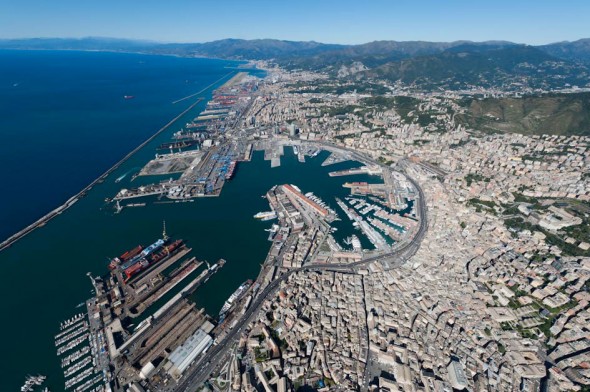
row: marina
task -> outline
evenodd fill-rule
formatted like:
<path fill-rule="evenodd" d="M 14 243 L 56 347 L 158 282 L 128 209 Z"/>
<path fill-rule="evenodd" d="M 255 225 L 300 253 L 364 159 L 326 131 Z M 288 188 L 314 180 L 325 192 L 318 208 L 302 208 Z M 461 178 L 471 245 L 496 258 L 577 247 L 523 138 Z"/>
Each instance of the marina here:
<path fill-rule="evenodd" d="M 88 321 L 86 314 L 78 314 L 73 318 L 61 323 L 60 328 L 63 331 L 56 335 L 55 345 L 57 348 L 57 355 L 61 357 L 61 366 L 63 370 L 64 384 L 65 390 L 70 389 L 81 382 L 86 381 L 75 389 L 73 389 L 81 392 L 86 390 L 104 380 L 102 375 L 97 375 L 96 362 L 94 357 L 97 349 L 93 342 L 96 337 L 94 329 L 91 328 L 92 323 Z M 88 378 L 92 376 L 97 377 L 96 381 L 88 384 Z M 103 384 L 95 386 L 97 392 L 104 390 Z"/>
<path fill-rule="evenodd" d="M 86 137 L 85 129 L 102 136 L 92 140 L 95 145 L 74 149 L 68 152 L 68 158 L 75 161 L 79 156 L 92 157 L 93 162 L 89 170 L 82 165 L 73 168 L 74 176 L 89 184 L 93 176 L 98 177 L 112 165 L 141 144 L 172 118 L 181 115 L 173 127 L 169 127 L 149 141 L 150 151 L 139 149 L 131 156 L 84 193 L 82 197 L 72 199 L 66 206 L 54 212 L 53 219 L 41 219 L 38 224 L 43 230 L 22 238 L 0 253 L 0 258 L 7 269 L 2 286 L 7 296 L 14 284 L 29 287 L 29 294 L 14 301 L 15 308 L 4 302 L 3 313 L 25 309 L 22 325 L 4 325 L 2 332 L 15 337 L 4 345 L 5 352 L 12 358 L 4 369 L 7 375 L 1 385 L 8 390 L 18 390 L 23 383 L 27 372 L 34 374 L 41 372 L 47 376 L 46 385 L 53 390 L 63 390 L 64 383 L 61 359 L 87 346 L 86 342 L 64 353 L 56 360 L 55 335 L 75 325 L 60 327 L 60 321 L 73 316 L 72 310 L 89 295 L 88 281 L 84 277 L 87 272 L 97 273 L 104 269 L 105 256 L 117 255 L 119 246 L 151 237 L 143 228 L 128 229 L 129 224 L 136 225 L 137 221 L 127 218 L 150 207 L 169 209 L 188 206 L 192 203 L 178 203 L 173 206 L 148 204 L 142 208 L 125 208 L 124 213 L 115 215 L 103 206 L 105 197 L 112 198 L 120 187 L 128 187 L 135 173 L 160 144 L 168 142 L 171 134 L 178 129 L 176 125 L 188 122 L 205 106 L 203 100 L 192 106 L 199 97 L 173 107 L 162 107 L 162 101 L 169 103 L 176 97 L 190 95 L 222 76 L 230 77 L 236 73 L 223 68 L 232 62 L 198 59 L 176 59 L 150 55 L 151 68 L 172 62 L 195 64 L 190 83 L 185 85 L 186 74 L 181 76 L 182 86 L 163 89 L 159 84 L 155 95 L 149 87 L 135 99 L 128 102 L 138 109 L 134 112 L 119 113 L 108 105 L 103 105 L 106 113 L 112 112 L 114 121 L 89 119 L 87 109 L 82 113 L 68 111 L 67 116 L 76 124 L 78 114 L 84 114 L 73 130 Z M 32 221 L 53 208 L 85 186 L 65 180 L 61 183 L 42 178 L 39 182 L 47 190 L 43 198 L 27 205 L 26 209 L 33 211 Z M 135 64 L 145 56 L 96 53 L 68 53 L 67 56 L 89 58 L 100 67 L 106 62 L 96 61 L 107 57 L 125 73 L 125 62 Z M 47 133 L 50 140 L 73 139 L 57 128 Z M 55 325 L 57 330 L 38 330 L 38 324 Z M 202 253 L 212 260 L 218 260 L 207 249 L 203 247 Z M 97 257 L 92 249 L 98 249 L 98 243 L 106 252 Z M 110 94 L 108 87 L 101 86 L 97 94 Z M 69 221 L 74 217 L 80 224 L 70 227 Z M 9 235 L 20 228 L 6 226 Z M 48 304 L 39 307 L 39 300 L 50 299 Z M 116 93 L 116 105 L 120 104 L 122 93 Z M 31 271 L 23 269 L 33 261 L 35 266 Z M 202 98 L 209 99 L 210 91 L 202 91 Z M 66 192 L 63 200 L 61 192 L 52 192 L 58 188 Z M 156 218 L 156 231 L 162 219 Z M 163 65 L 173 72 L 179 72 L 168 65 Z M 51 246 L 41 245 L 45 241 L 51 241 Z M 58 193 L 58 199 L 52 198 L 51 193 Z M 83 255 L 83 262 L 73 254 Z M 83 381 L 72 388 L 78 388 L 87 381 Z M 97 385 L 91 385 L 87 390 L 97 389 Z M 50 199 L 49 209 L 43 202 Z M 141 177 L 133 182 L 141 184 Z M 91 116 L 97 115 L 98 111 L 93 110 Z M 63 174 L 59 165 L 56 171 Z M 86 169 L 85 176 L 78 175 Z M 177 230 L 185 230 L 180 224 Z M 33 206 L 42 206 L 40 211 Z M 89 97 L 85 89 L 83 96 Z M 222 294 L 221 302 L 227 298 Z"/>
<path fill-rule="evenodd" d="M 63 368 L 68 366 L 72 363 L 75 362 L 90 352 L 90 347 L 86 346 L 74 352 L 61 359 L 61 367 Z"/>
<path fill-rule="evenodd" d="M 56 347 L 61 345 L 78 336 L 88 331 L 88 327 L 87 324 L 82 326 L 76 330 L 59 339 L 55 342 Z"/>
<path fill-rule="evenodd" d="M 29 375 L 26 379 L 24 384 L 20 387 L 21 392 L 30 392 L 34 390 L 36 386 L 41 386 L 45 380 L 46 376 L 39 375 L 35 376 L 31 376 Z M 44 389 L 47 390 L 47 388 Z"/>
<path fill-rule="evenodd" d="M 236 158 L 249 156 L 250 162 L 244 163 L 239 159 L 230 182 L 226 182 L 224 192 L 218 198 L 190 203 L 156 204 L 157 200 L 146 199 L 143 208 L 126 208 L 123 216 L 129 215 L 130 219 L 118 220 L 116 225 L 111 224 L 119 216 L 103 212 L 93 212 L 97 225 L 97 231 L 90 233 L 79 232 L 68 235 L 80 244 L 92 244 L 97 234 L 107 239 L 103 255 L 91 256 L 89 265 L 79 266 L 66 254 L 60 258 L 68 263 L 67 274 L 85 275 L 88 270 L 94 271 L 93 276 L 105 270 L 105 256 L 121 255 L 151 237 L 147 231 L 149 224 L 139 230 L 130 230 L 129 225 L 139 217 L 134 214 L 160 215 L 167 208 L 179 209 L 181 215 L 192 216 L 190 224 L 177 218 L 170 218 L 175 232 L 187 232 L 191 239 L 189 243 L 200 244 L 225 239 L 229 235 L 234 241 L 244 239 L 239 252 L 229 249 L 220 255 L 217 248 L 198 246 L 198 260 L 219 258 L 227 253 L 231 259 L 227 266 L 221 269 L 211 266 L 220 272 L 206 274 L 189 290 L 185 291 L 186 285 L 201 270 L 196 268 L 182 276 L 182 281 L 166 292 L 160 291 L 166 282 L 166 273 L 162 271 L 164 283 L 155 290 L 150 286 L 151 278 L 157 278 L 158 273 L 151 275 L 152 269 L 141 270 L 127 281 L 125 271 L 119 270 L 125 290 L 120 293 L 141 304 L 142 296 L 159 293 L 156 298 L 133 323 L 130 332 L 139 332 L 137 339 L 148 334 L 155 336 L 165 335 L 158 320 L 163 320 L 185 305 L 185 299 L 191 298 L 204 306 L 209 314 L 217 314 L 231 294 L 244 282 L 243 276 L 254 277 L 259 269 L 259 261 L 265 259 L 268 233 L 256 225 L 266 223 L 251 218 L 258 212 L 269 208 L 265 200 L 260 198 L 276 180 L 276 175 L 301 185 L 302 189 L 313 190 L 314 196 L 328 207 L 330 197 L 334 194 L 346 195 L 348 190 L 341 187 L 342 181 L 329 178 L 326 171 L 317 171 L 323 155 L 319 155 L 317 148 L 299 147 L 299 152 L 308 151 L 317 156 L 309 158 L 304 165 L 299 163 L 298 155 L 290 154 L 290 147 L 285 148 L 281 166 L 273 169 L 264 161 L 258 146 L 251 142 L 236 146 Z M 96 301 L 88 301 L 88 315 L 78 316 L 76 321 L 82 325 L 88 321 L 91 338 L 76 344 L 76 337 L 62 346 L 73 344 L 71 348 L 60 353 L 58 365 L 63 364 L 62 373 L 69 369 L 75 369 L 78 361 L 86 361 L 89 352 L 94 360 L 63 381 L 74 379 L 88 368 L 94 368 L 88 375 L 72 383 L 71 389 L 86 388 L 91 391 L 104 382 L 104 370 L 109 362 L 110 342 L 114 341 L 94 317 L 97 311 Z M 131 172 L 119 182 L 114 181 L 132 168 L 123 167 L 118 177 L 113 177 L 104 190 L 108 191 L 120 186 L 127 187 L 131 182 Z M 230 229 L 222 222 L 212 223 L 211 219 L 227 210 L 232 219 L 239 219 L 238 224 Z M 108 194 L 98 192 L 89 194 L 90 198 L 85 200 L 75 212 L 88 208 L 91 203 L 101 203 Z M 162 341 L 154 346 L 155 352 L 139 352 L 132 357 L 140 361 L 148 359 L 169 342 Z M 60 333 L 72 328 L 60 337 L 77 330 L 72 320 L 63 323 Z M 234 207 L 235 200 L 247 200 L 249 211 Z M 46 228 L 51 231 L 58 228 L 62 232 L 71 232 L 61 227 L 61 219 Z M 234 316 L 230 312 L 225 318 L 224 328 L 230 328 Z M 151 220 L 151 231 L 161 225 L 161 219 Z M 52 249 L 65 252 L 68 247 L 58 245 Z M 114 297 L 113 304 L 118 310 L 120 297 Z M 178 325 L 179 330 L 191 325 L 188 321 Z M 85 297 L 78 296 L 73 302 L 72 308 Z M 88 287 L 81 286 L 78 293 L 88 293 Z M 176 294 L 181 294 L 175 301 L 164 307 Z M 224 159 L 223 163 L 229 168 L 233 160 Z M 115 328 L 112 332 L 116 337 L 122 331 Z M 246 293 L 241 300 L 247 302 L 250 294 Z M 141 281 L 149 284 L 143 292 Z M 261 172 L 267 178 L 260 184 Z M 151 321 L 145 314 L 152 314 L 155 318 Z M 325 181 L 334 181 L 327 189 Z M 192 331 L 185 328 L 183 337 Z M 141 176 L 135 180 L 141 186 Z M 93 287 L 97 294 L 104 292 Z M 153 143 L 162 144 L 161 138 Z M 129 165 L 138 166 L 134 160 Z M 211 287 L 212 280 L 218 283 Z M 224 207 L 215 206 L 220 202 Z"/>

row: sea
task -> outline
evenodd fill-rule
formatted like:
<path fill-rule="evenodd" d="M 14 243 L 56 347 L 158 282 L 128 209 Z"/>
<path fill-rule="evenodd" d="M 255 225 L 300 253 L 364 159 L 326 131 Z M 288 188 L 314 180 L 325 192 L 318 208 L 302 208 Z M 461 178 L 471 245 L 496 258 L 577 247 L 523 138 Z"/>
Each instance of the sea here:
<path fill-rule="evenodd" d="M 157 145 L 170 140 L 171 135 L 203 110 L 212 90 L 235 74 L 240 63 L 227 61 L 116 53 L 58 51 L 0 51 L 0 173 L 3 183 L 0 199 L 0 237 L 5 238 L 57 207 L 108 169 L 200 97 L 205 99 L 134 155 L 69 209 L 0 253 L 0 299 L 2 364 L 0 368 L 0 391 L 18 390 L 28 374 L 48 375 L 45 385 L 53 391 L 64 391 L 64 378 L 54 342 L 61 321 L 86 310 L 78 306 L 91 296 L 92 285 L 86 273 L 96 276 L 106 274 L 109 259 L 139 245 L 147 246 L 161 237 L 164 220 L 169 235 L 175 239 L 183 239 L 192 250 L 191 255 L 213 263 L 222 258 L 227 261 L 224 267 L 194 293 L 191 300 L 215 317 L 228 296 L 246 279 L 255 279 L 270 248 L 267 230 L 272 223 L 255 220 L 252 215 L 270 208 L 262 196 L 274 185 L 288 183 L 297 185 L 305 192 L 313 192 L 338 211 L 334 197 L 344 198 L 349 191 L 341 185 L 352 178 L 327 176 L 329 172 L 360 166 L 356 161 L 321 167 L 329 153 L 323 152 L 301 164 L 290 148 L 286 148 L 280 167 L 272 168 L 261 152 L 255 152 L 250 162 L 239 163 L 233 180 L 226 183 L 220 197 L 199 199 L 185 203 L 161 203 L 151 198 L 145 207 L 126 208 L 119 214 L 104 200 L 114 196 L 121 189 L 163 179 L 140 177 L 131 182 L 133 175 L 155 154 Z M 339 238 L 353 234 L 353 226 L 344 220 L 336 223 Z M 353 181 L 377 182 L 375 177 L 356 175 Z M 171 103 L 211 86 L 201 94 L 176 104 Z M 248 70 L 253 76 L 264 76 L 260 70 Z M 371 247 L 366 239 L 361 238 L 364 246 Z"/>

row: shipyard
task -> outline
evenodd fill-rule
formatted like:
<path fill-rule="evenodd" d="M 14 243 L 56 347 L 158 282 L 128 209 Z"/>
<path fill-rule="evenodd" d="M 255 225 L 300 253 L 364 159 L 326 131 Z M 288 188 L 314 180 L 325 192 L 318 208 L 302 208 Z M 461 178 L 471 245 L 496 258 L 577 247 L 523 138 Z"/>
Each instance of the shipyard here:
<path fill-rule="evenodd" d="M 189 283 L 184 283 L 203 263 L 190 256 L 191 249 L 181 240 L 171 240 L 166 234 L 165 223 L 161 238 L 148 246 L 138 245 L 111 259 L 109 276 L 91 278 L 97 296 L 88 301 L 88 312 L 103 322 L 91 333 L 103 337 L 100 351 L 110 366 L 103 368 L 105 385 L 114 390 L 120 390 L 123 386 L 136 390 L 185 391 L 189 380 L 202 376 L 205 369 L 217 370 L 217 379 L 228 377 L 230 369 L 224 365 L 234 360 L 244 347 L 235 338 L 242 335 L 241 341 L 257 331 L 243 328 L 258 310 L 266 295 L 293 273 L 306 269 L 354 268 L 361 263 L 377 260 L 394 252 L 406 252 L 414 235 L 418 235 L 419 218 L 413 204 L 420 198 L 411 184 L 398 175 L 398 182 L 388 182 L 389 193 L 404 194 L 404 210 L 396 210 L 397 205 L 389 203 L 382 193 L 369 191 L 363 196 L 351 196 L 337 202 L 334 207 L 317 195 L 294 184 L 275 185 L 264 195 L 270 210 L 256 213 L 251 219 L 277 220 L 269 231 L 270 249 L 256 280 L 246 280 L 228 297 L 217 316 L 208 315 L 189 300 L 190 295 L 225 263 L 224 259 L 206 268 Z M 336 208 L 341 208 L 358 229 L 373 244 L 373 249 L 362 247 L 357 234 L 345 239 L 342 244 L 332 235 L 337 230 L 332 224 L 341 221 Z M 304 150 L 308 155 L 317 154 L 317 149 L 305 144 L 292 151 L 297 157 Z M 163 303 L 162 299 L 175 288 L 178 293 Z M 344 151 L 332 150 L 331 159 L 337 159 Z M 389 170 L 379 170 L 378 174 L 384 179 L 394 178 L 382 174 Z M 391 268 L 390 261 L 382 260 L 382 268 Z M 254 370 L 254 364 L 245 360 L 244 365 Z M 342 175 L 354 175 L 356 171 L 352 170 Z M 385 235 L 397 229 L 397 235 Z M 415 223 L 412 227 L 403 219 Z M 79 367 L 70 365 L 75 372 Z"/>
<path fill-rule="evenodd" d="M 252 2 L 230 6 L 222 2 L 147 3 L 69 2 L 52 6 L 12 2 L 0 35 L 1 152 L 5 183 L 0 234 L 3 358 L 0 392 L 181 392 L 527 392 L 590 392 L 590 39 L 585 36 L 590 2 L 533 2 L 484 5 L 435 2 L 323 3 Z"/>
<path fill-rule="evenodd" d="M 85 303 L 87 311 L 63 322 L 55 342 L 65 377 L 65 389 L 79 392 L 105 390 L 119 390 L 124 385 L 133 385 L 148 379 L 156 387 L 176 379 L 209 347 L 220 330 L 215 319 L 196 307 L 189 299 L 192 293 L 208 281 L 209 277 L 224 266 L 225 260 L 213 264 L 190 257 L 191 250 L 183 240 L 168 238 L 164 222 L 162 236 L 148 246 L 138 245 L 112 258 L 107 266 L 110 272 L 102 277 L 89 275 L 95 295 Z"/>

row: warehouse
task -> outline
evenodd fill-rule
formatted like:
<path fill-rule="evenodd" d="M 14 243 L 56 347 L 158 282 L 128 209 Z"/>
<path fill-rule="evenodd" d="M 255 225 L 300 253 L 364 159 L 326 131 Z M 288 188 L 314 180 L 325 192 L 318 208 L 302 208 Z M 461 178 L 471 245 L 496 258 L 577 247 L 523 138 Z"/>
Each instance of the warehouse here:
<path fill-rule="evenodd" d="M 212 337 L 201 329 L 199 329 L 192 335 L 181 345 L 172 352 L 168 358 L 169 362 L 167 372 L 175 378 L 179 378 L 182 374 L 195 359 L 200 354 L 212 344 Z"/>

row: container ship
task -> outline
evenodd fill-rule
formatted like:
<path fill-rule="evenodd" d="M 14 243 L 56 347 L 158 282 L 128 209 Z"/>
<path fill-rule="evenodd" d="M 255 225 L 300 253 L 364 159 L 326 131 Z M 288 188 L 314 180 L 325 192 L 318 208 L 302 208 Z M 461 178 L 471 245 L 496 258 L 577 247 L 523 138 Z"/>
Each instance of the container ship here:
<path fill-rule="evenodd" d="M 225 175 L 225 179 L 228 180 L 232 178 L 234 174 L 234 173 L 237 163 L 236 161 L 231 161 L 231 162 Z"/>
<path fill-rule="evenodd" d="M 222 319 L 227 312 L 234 304 L 248 289 L 251 285 L 253 281 L 252 280 L 248 280 L 241 285 L 239 287 L 227 300 L 224 304 L 219 314 Z"/>

